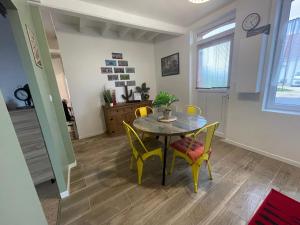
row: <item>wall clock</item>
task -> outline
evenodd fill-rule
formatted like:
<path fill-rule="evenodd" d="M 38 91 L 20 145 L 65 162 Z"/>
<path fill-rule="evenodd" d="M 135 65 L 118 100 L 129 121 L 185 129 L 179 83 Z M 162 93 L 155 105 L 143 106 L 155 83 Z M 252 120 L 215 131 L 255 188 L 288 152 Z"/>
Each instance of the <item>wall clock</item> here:
<path fill-rule="evenodd" d="M 260 21 L 260 15 L 257 13 L 252 13 L 248 15 L 244 20 L 242 24 L 242 27 L 244 31 L 249 31 L 255 28 L 259 25 Z"/>

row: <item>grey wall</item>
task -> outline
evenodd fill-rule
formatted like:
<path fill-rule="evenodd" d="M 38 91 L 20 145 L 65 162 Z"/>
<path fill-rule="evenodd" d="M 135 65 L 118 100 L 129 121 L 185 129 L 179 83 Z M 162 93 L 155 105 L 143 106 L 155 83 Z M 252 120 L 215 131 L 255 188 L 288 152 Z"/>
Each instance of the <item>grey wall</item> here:
<path fill-rule="evenodd" d="M 4 99 L 9 108 L 12 109 L 18 106 L 24 106 L 23 102 L 18 100 L 14 97 L 14 93 L 15 89 L 27 83 L 26 75 L 23 69 L 17 49 L 16 45 L 8 19 L 0 16 L 0 27 L 1 31 L 0 40 L 0 88 L 2 91 Z"/>

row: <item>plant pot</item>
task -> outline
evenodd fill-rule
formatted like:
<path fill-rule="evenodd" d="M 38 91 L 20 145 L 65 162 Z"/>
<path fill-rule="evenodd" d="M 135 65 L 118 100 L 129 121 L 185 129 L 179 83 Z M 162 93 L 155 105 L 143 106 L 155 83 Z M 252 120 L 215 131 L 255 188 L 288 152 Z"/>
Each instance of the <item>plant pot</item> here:
<path fill-rule="evenodd" d="M 112 107 L 115 105 L 113 103 L 109 103 L 109 106 Z"/>
<path fill-rule="evenodd" d="M 169 119 L 172 115 L 172 110 L 168 109 L 164 109 L 163 112 L 163 118 L 165 119 Z"/>

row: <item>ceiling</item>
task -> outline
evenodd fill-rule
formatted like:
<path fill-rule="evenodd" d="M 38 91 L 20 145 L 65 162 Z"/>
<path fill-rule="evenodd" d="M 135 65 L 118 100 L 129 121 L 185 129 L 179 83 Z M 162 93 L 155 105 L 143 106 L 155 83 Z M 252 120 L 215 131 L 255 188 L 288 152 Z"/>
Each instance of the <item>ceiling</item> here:
<path fill-rule="evenodd" d="M 140 16 L 146 17 L 181 26 L 188 26 L 200 19 L 206 16 L 216 10 L 234 1 L 235 0 L 211 0 L 208 2 L 201 4 L 193 4 L 186 0 L 82 0 L 80 1 L 96 4 L 118 10 L 133 14 Z"/>

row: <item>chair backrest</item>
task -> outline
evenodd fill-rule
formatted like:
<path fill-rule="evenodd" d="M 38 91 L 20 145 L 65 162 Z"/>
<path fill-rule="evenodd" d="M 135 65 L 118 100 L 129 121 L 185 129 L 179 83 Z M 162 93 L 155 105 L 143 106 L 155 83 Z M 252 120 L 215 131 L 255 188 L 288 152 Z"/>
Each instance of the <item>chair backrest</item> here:
<path fill-rule="evenodd" d="M 194 105 L 188 105 L 186 108 L 186 113 L 189 115 L 193 115 L 191 116 L 197 115 L 201 115 L 202 113 L 202 112 L 201 108 Z"/>
<path fill-rule="evenodd" d="M 145 107 L 140 107 L 135 110 L 135 114 L 136 118 L 141 117 L 146 117 L 148 116 L 148 112 L 149 112 L 153 113 L 153 109 L 152 108 L 148 106 L 143 106 Z"/>
<path fill-rule="evenodd" d="M 142 150 L 146 151 L 144 152 L 148 152 L 148 151 L 144 144 L 138 135 L 132 127 L 124 121 L 123 120 L 123 125 L 127 135 L 130 146 L 132 150 L 133 155 L 137 158 L 142 155 L 140 151 L 138 151 L 140 148 L 138 149 L 136 147 L 137 143 L 140 146 Z"/>
<path fill-rule="evenodd" d="M 199 134 L 205 131 L 206 133 L 204 143 L 204 153 L 208 153 L 209 154 L 211 150 L 212 141 L 216 130 L 218 127 L 220 123 L 219 122 L 216 122 L 208 124 L 207 125 L 199 130 L 193 135 L 195 141 L 198 138 Z"/>

